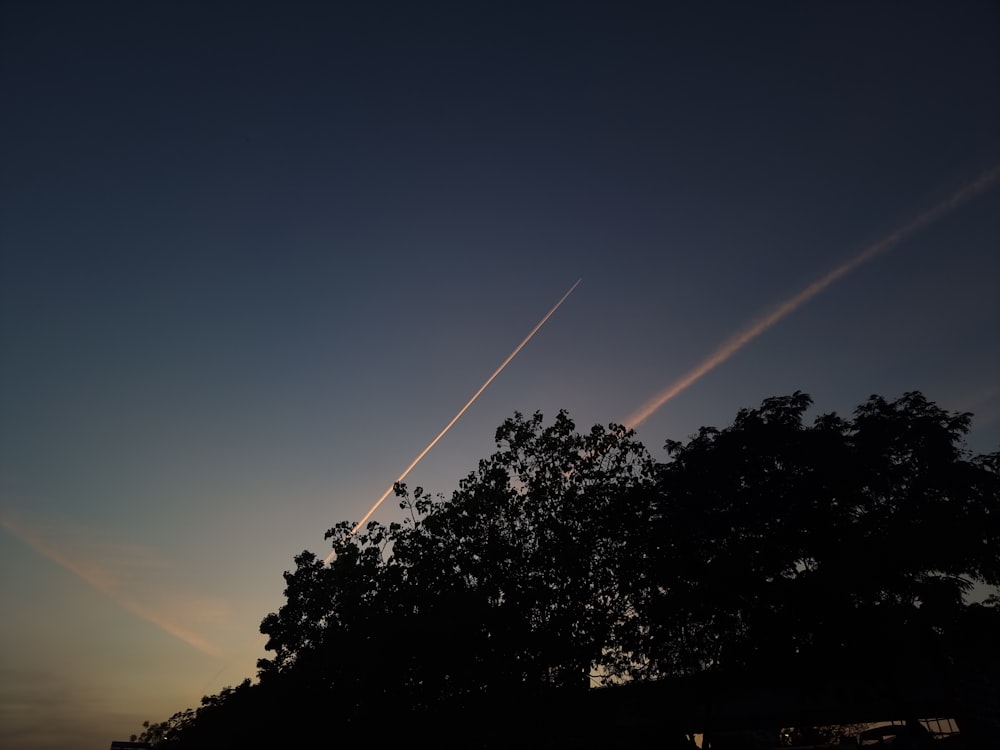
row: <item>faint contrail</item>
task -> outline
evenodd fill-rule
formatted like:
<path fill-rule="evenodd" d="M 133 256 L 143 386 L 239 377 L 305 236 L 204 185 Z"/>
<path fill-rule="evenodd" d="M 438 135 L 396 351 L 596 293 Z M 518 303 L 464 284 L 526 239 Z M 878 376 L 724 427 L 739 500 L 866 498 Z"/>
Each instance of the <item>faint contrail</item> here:
<path fill-rule="evenodd" d="M 918 231 L 959 207 L 964 203 L 995 185 L 1000 179 L 1000 166 L 994 168 L 947 199 L 922 214 L 906 225 L 865 249 L 857 255 L 825 275 L 725 342 L 700 364 L 670 385 L 627 418 L 624 423 L 627 428 L 637 427 L 670 400 L 728 359 L 758 336 L 853 270 L 886 252 Z"/>
<path fill-rule="evenodd" d="M 577 287 L 583 279 L 578 279 L 543 318 L 536 325 L 490 376 L 433 440 L 422 450 L 395 481 L 400 483 L 422 459 L 441 439 L 464 414 L 485 390 L 541 328 Z M 360 521 L 353 527 L 348 537 L 356 533 L 369 519 L 392 492 L 395 485 L 394 482 L 373 505 Z M 326 557 L 324 562 L 328 564 L 332 560 L 336 553 L 332 551 Z"/>
<path fill-rule="evenodd" d="M 114 575 L 95 561 L 77 558 L 59 549 L 41 536 L 9 516 L 2 516 L 0 520 L 0 525 L 41 554 L 78 577 L 121 607 L 207 655 L 217 656 L 221 653 L 219 648 L 188 628 L 165 616 L 160 612 L 144 605 L 120 590 L 116 583 Z"/>

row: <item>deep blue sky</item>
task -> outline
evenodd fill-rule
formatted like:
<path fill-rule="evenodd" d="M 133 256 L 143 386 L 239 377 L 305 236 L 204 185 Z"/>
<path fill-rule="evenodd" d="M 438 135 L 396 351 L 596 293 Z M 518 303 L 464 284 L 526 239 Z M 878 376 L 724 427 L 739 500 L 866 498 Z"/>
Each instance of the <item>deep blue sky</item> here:
<path fill-rule="evenodd" d="M 1000 164 L 1000 11 L 994 2 L 688 3 L 532 2 L 378 3 L 14 2 L 0 9 L 0 83 L 3 92 L 0 305 L 0 610 L 0 745 L 7 748 L 103 747 L 253 672 L 257 623 L 281 603 L 281 573 L 303 547 L 325 553 L 323 530 L 365 511 L 577 278 L 581 286 L 409 479 L 447 494 L 492 446 L 493 429 L 514 411 L 568 409 L 580 426 L 622 420 L 759 316 Z M 638 428 L 649 448 L 731 419 L 738 408 L 799 389 L 814 395 L 818 410 L 848 412 L 873 392 L 892 398 L 917 389 L 946 408 L 976 413 L 970 445 L 981 452 L 1000 449 L 1000 188 L 992 187 L 835 283 L 678 395 Z"/>

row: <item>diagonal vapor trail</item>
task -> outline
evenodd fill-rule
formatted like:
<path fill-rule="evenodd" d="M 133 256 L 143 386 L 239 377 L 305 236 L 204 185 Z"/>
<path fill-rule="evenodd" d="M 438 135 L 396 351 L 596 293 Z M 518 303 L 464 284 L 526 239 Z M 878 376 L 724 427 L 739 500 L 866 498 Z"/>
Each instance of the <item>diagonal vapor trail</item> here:
<path fill-rule="evenodd" d="M 445 435 L 507 366 L 559 308 L 582 281 L 580 277 L 508 356 L 439 433 L 415 458 L 395 481 L 400 483 L 423 458 Z M 352 529 L 345 539 L 349 539 L 364 525 L 393 491 L 395 484 L 394 482 L 373 505 L 364 516 Z M 210 679 L 209 683 L 214 683 L 223 672 L 231 666 L 231 661 L 226 664 Z M 336 551 L 331 551 L 323 561 L 328 566 L 336 555 Z M 253 646 L 258 648 L 262 643 L 266 643 L 267 637 L 255 639 Z"/>
<path fill-rule="evenodd" d="M 883 254 L 925 227 L 953 211 L 1000 181 L 1000 165 L 993 168 L 943 201 L 818 279 L 723 343 L 706 359 L 639 408 L 625 420 L 624 425 L 630 429 L 639 426 L 669 401 L 727 360 L 754 339 L 855 269 Z"/>
<path fill-rule="evenodd" d="M 395 481 L 400 483 L 423 458 L 444 436 L 465 413 L 485 390 L 498 376 L 559 308 L 582 281 L 580 277 L 508 356 L 439 433 L 417 456 Z M 364 525 L 393 491 L 395 484 L 394 482 L 373 505 L 364 516 L 352 529 L 345 539 L 349 539 Z M 228 662 L 208 681 L 213 684 L 223 672 L 230 667 L 232 662 Z M 324 560 L 324 564 L 328 565 L 336 555 L 336 551 L 331 551 Z M 262 643 L 266 643 L 267 637 L 255 639 L 253 646 L 258 648 Z"/>
<path fill-rule="evenodd" d="M 217 656 L 221 653 L 218 647 L 192 630 L 154 608 L 145 605 L 121 590 L 117 584 L 113 572 L 105 569 L 98 561 L 83 559 L 59 549 L 57 545 L 45 539 L 39 534 L 11 517 L 0 515 L 0 525 L 29 546 L 37 553 L 49 559 L 74 575 L 127 611 L 209 656 Z"/>
<path fill-rule="evenodd" d="M 395 481 L 373 505 L 364 516 L 352 529 L 347 538 L 353 536 L 370 518 L 392 492 L 396 483 L 401 482 L 424 457 L 444 436 L 465 413 L 485 390 L 498 376 L 559 308 L 581 282 L 582 278 L 577 280 L 552 308 L 535 326 L 529 333 L 507 357 L 431 442 L 424 448 Z M 331 562 L 336 553 L 332 550 L 323 561 L 327 564 Z"/>

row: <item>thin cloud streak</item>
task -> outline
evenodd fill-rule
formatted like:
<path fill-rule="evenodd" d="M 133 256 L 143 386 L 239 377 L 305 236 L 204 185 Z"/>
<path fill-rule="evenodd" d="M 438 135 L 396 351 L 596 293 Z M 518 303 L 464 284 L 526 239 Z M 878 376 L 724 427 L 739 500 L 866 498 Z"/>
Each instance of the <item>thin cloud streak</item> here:
<path fill-rule="evenodd" d="M 427 445 L 377 501 L 373 505 L 365 515 L 352 529 L 348 537 L 353 536 L 370 518 L 392 492 L 396 483 L 403 481 L 412 470 L 423 458 L 444 436 L 465 413 L 486 389 L 507 366 L 559 308 L 582 281 L 580 277 L 508 356 L 482 385 L 433 440 Z M 323 561 L 327 564 L 331 562 L 336 553 L 332 550 Z"/>
<path fill-rule="evenodd" d="M 61 551 L 38 533 L 6 515 L 0 518 L 0 525 L 40 554 L 76 576 L 135 616 L 152 624 L 172 636 L 210 656 L 218 656 L 222 653 L 220 649 L 198 634 L 170 619 L 154 609 L 140 603 L 120 590 L 115 573 L 96 561 L 73 557 Z"/>
<path fill-rule="evenodd" d="M 833 284 L 862 265 L 885 253 L 917 232 L 958 208 L 971 199 L 994 186 L 1000 179 L 1000 165 L 992 169 L 939 204 L 920 215 L 908 224 L 898 229 L 825 275 L 782 303 L 769 313 L 726 341 L 705 360 L 647 402 L 624 421 L 625 427 L 632 429 L 640 425 L 669 401 L 727 360 L 750 342 Z"/>

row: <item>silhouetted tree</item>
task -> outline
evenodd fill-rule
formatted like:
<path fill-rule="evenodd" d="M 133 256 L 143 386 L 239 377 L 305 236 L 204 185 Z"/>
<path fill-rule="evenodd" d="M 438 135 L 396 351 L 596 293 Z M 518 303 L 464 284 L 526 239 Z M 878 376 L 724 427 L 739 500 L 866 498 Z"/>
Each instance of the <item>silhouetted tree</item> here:
<path fill-rule="evenodd" d="M 920 658 L 920 668 L 941 674 L 970 658 L 957 644 L 995 621 L 995 607 L 973 611 L 962 601 L 972 582 L 1000 585 L 1000 463 L 997 456 L 972 456 L 962 446 L 970 415 L 947 413 L 915 392 L 891 403 L 874 395 L 847 420 L 831 413 L 803 422 L 812 400 L 799 392 L 740 411 L 731 427 L 703 428 L 686 442 L 667 442 L 668 460 L 657 466 L 631 432 L 615 425 L 581 434 L 563 411 L 547 426 L 541 415 L 515 415 L 496 431 L 497 451 L 467 476 L 449 498 L 396 486 L 407 520 L 387 526 L 373 522 L 355 535 L 346 521 L 327 532 L 336 554 L 329 566 L 309 551 L 295 557 L 296 569 L 285 573 L 285 604 L 260 624 L 273 657 L 259 661 L 259 679 L 205 698 L 201 707 L 146 727 L 143 738 L 166 747 L 197 748 L 364 740 L 376 727 L 383 742 L 434 733 L 435 744 L 497 746 L 511 742 L 510 732 L 601 681 L 632 681 L 734 670 L 762 674 L 780 668 L 815 673 L 861 665 L 886 653 Z"/>
<path fill-rule="evenodd" d="M 722 430 L 704 428 L 686 443 L 667 442 L 671 460 L 660 467 L 657 495 L 650 510 L 651 533 L 647 555 L 656 573 L 652 585 L 644 584 L 643 612 L 650 629 L 651 659 L 660 672 L 799 664 L 843 669 L 885 653 L 920 655 L 921 668 L 944 667 L 943 633 L 961 610 L 963 597 L 975 581 L 1000 585 L 1000 487 L 995 456 L 971 456 L 961 446 L 971 415 L 947 413 L 915 392 L 892 403 L 873 395 L 848 421 L 832 414 L 818 416 L 809 427 L 802 422 L 810 397 L 798 393 L 765 401 L 759 409 L 740 411 L 733 425 Z"/>
<path fill-rule="evenodd" d="M 397 486 L 402 507 L 411 513 L 406 524 L 372 524 L 353 537 L 348 523 L 329 530 L 337 555 L 328 568 L 311 553 L 299 555 L 295 572 L 286 574 L 286 604 L 261 624 L 275 658 L 260 662 L 262 682 L 281 679 L 330 693 L 352 718 L 401 702 L 413 710 L 435 711 L 503 704 L 552 687 L 586 689 L 592 673 L 621 673 L 630 659 L 617 648 L 615 634 L 629 618 L 631 609 L 617 575 L 644 514 L 653 465 L 645 450 L 624 427 L 613 426 L 579 434 L 569 417 L 563 411 L 546 427 L 540 414 L 509 419 L 497 430 L 497 451 L 464 479 L 450 500 Z"/>

